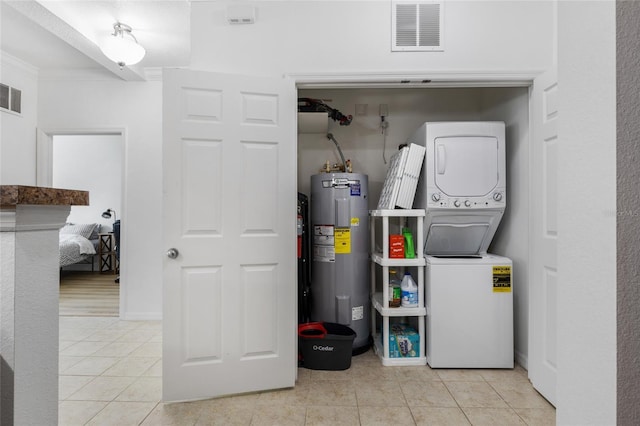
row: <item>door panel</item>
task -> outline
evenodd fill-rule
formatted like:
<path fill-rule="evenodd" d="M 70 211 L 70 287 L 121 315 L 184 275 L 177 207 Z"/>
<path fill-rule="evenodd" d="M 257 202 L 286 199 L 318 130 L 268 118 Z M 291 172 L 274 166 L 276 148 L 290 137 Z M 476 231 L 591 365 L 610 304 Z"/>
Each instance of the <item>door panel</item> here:
<path fill-rule="evenodd" d="M 180 252 L 176 259 L 164 258 L 163 355 L 163 400 L 180 401 L 293 386 L 297 369 L 296 338 L 296 292 L 295 271 L 296 249 L 296 152 L 294 124 L 296 101 L 294 84 L 284 79 L 268 79 L 181 70 L 166 70 L 163 87 L 164 225 L 165 249 L 175 248 Z"/>
<path fill-rule="evenodd" d="M 531 195 L 531 230 L 530 287 L 529 350 L 528 365 L 529 377 L 533 385 L 545 398 L 555 405 L 556 393 L 557 359 L 557 253 L 558 232 L 557 227 L 557 189 L 558 145 L 557 122 L 558 118 L 557 103 L 557 80 L 555 72 L 548 72 L 535 79 L 531 94 L 533 106 L 531 116 L 533 133 L 531 151 L 532 188 Z"/>

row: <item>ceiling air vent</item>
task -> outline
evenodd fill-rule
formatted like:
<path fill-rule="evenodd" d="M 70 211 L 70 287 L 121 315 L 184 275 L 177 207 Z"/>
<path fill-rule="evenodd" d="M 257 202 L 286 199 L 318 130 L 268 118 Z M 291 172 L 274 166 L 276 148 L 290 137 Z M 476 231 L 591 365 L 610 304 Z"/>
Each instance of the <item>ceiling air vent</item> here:
<path fill-rule="evenodd" d="M 416 1 L 392 0 L 392 51 L 444 51 L 444 45 L 442 36 L 443 18 L 443 1 Z"/>
<path fill-rule="evenodd" d="M 21 90 L 8 86 L 4 84 L 0 84 L 0 110 L 13 112 L 16 113 L 21 114 Z"/>

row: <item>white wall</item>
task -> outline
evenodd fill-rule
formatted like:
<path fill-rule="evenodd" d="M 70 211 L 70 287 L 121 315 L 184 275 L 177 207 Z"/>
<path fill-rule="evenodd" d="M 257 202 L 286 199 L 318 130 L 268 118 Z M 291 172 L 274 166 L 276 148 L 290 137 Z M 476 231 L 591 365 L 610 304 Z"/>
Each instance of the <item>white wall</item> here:
<path fill-rule="evenodd" d="M 90 202 L 88 206 L 72 206 L 70 215 L 66 221 L 74 223 L 100 223 L 102 232 L 111 231 L 114 218 L 106 219 L 100 215 L 108 209 L 115 210 L 117 217 L 121 213 L 123 156 L 122 137 L 118 135 L 57 135 L 52 137 L 52 181 L 53 187 L 89 191 Z"/>
<path fill-rule="evenodd" d="M 22 114 L 19 115 L 0 110 L 0 183 L 5 185 L 9 184 L 16 185 L 35 185 L 36 179 L 36 166 L 35 157 L 36 153 L 35 132 L 37 117 L 37 69 L 0 51 L 0 83 L 14 87 L 22 91 Z"/>
<path fill-rule="evenodd" d="M 42 80 L 39 86 L 38 126 L 45 130 L 84 129 L 124 129 L 125 159 L 124 206 L 118 216 L 123 221 L 121 230 L 123 251 L 121 275 L 121 317 L 127 319 L 160 318 L 162 309 L 162 128 L 162 88 L 160 82 L 146 82 L 138 83 L 113 80 L 105 81 L 50 81 Z"/>
<path fill-rule="evenodd" d="M 391 52 L 391 1 L 374 0 L 369 1 L 261 1 L 250 3 L 256 5 L 256 24 L 229 26 L 226 21 L 226 5 L 234 1 L 193 2 L 191 6 L 192 44 L 192 68 L 225 72 L 241 72 L 247 74 L 318 73 L 412 71 L 438 71 L 544 70 L 552 63 L 552 2 L 528 1 L 446 1 L 444 12 L 445 52 Z"/>
<path fill-rule="evenodd" d="M 616 61 L 615 2 L 606 1 L 562 2 L 558 4 L 559 156 L 558 191 L 558 331 L 557 424 L 612 425 L 616 423 Z"/>

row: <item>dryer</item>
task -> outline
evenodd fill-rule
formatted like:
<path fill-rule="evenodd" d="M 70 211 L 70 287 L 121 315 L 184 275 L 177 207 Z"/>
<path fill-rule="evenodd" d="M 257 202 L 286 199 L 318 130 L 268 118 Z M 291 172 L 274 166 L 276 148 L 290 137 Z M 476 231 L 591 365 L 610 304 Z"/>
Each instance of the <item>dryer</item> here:
<path fill-rule="evenodd" d="M 507 199 L 506 184 L 505 124 L 501 122 L 426 122 L 406 142 L 426 146 L 425 160 L 413 207 L 426 210 L 425 221 L 425 255 L 452 256 L 485 255 L 504 213 Z"/>

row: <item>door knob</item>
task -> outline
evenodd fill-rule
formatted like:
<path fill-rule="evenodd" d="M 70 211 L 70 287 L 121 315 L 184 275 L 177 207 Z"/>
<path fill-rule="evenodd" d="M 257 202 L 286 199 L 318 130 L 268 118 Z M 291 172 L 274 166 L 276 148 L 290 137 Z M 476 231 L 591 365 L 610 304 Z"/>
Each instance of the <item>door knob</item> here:
<path fill-rule="evenodd" d="M 178 250 L 174 248 L 170 248 L 167 252 L 166 255 L 171 259 L 175 259 L 178 257 L 179 253 L 179 251 Z"/>

